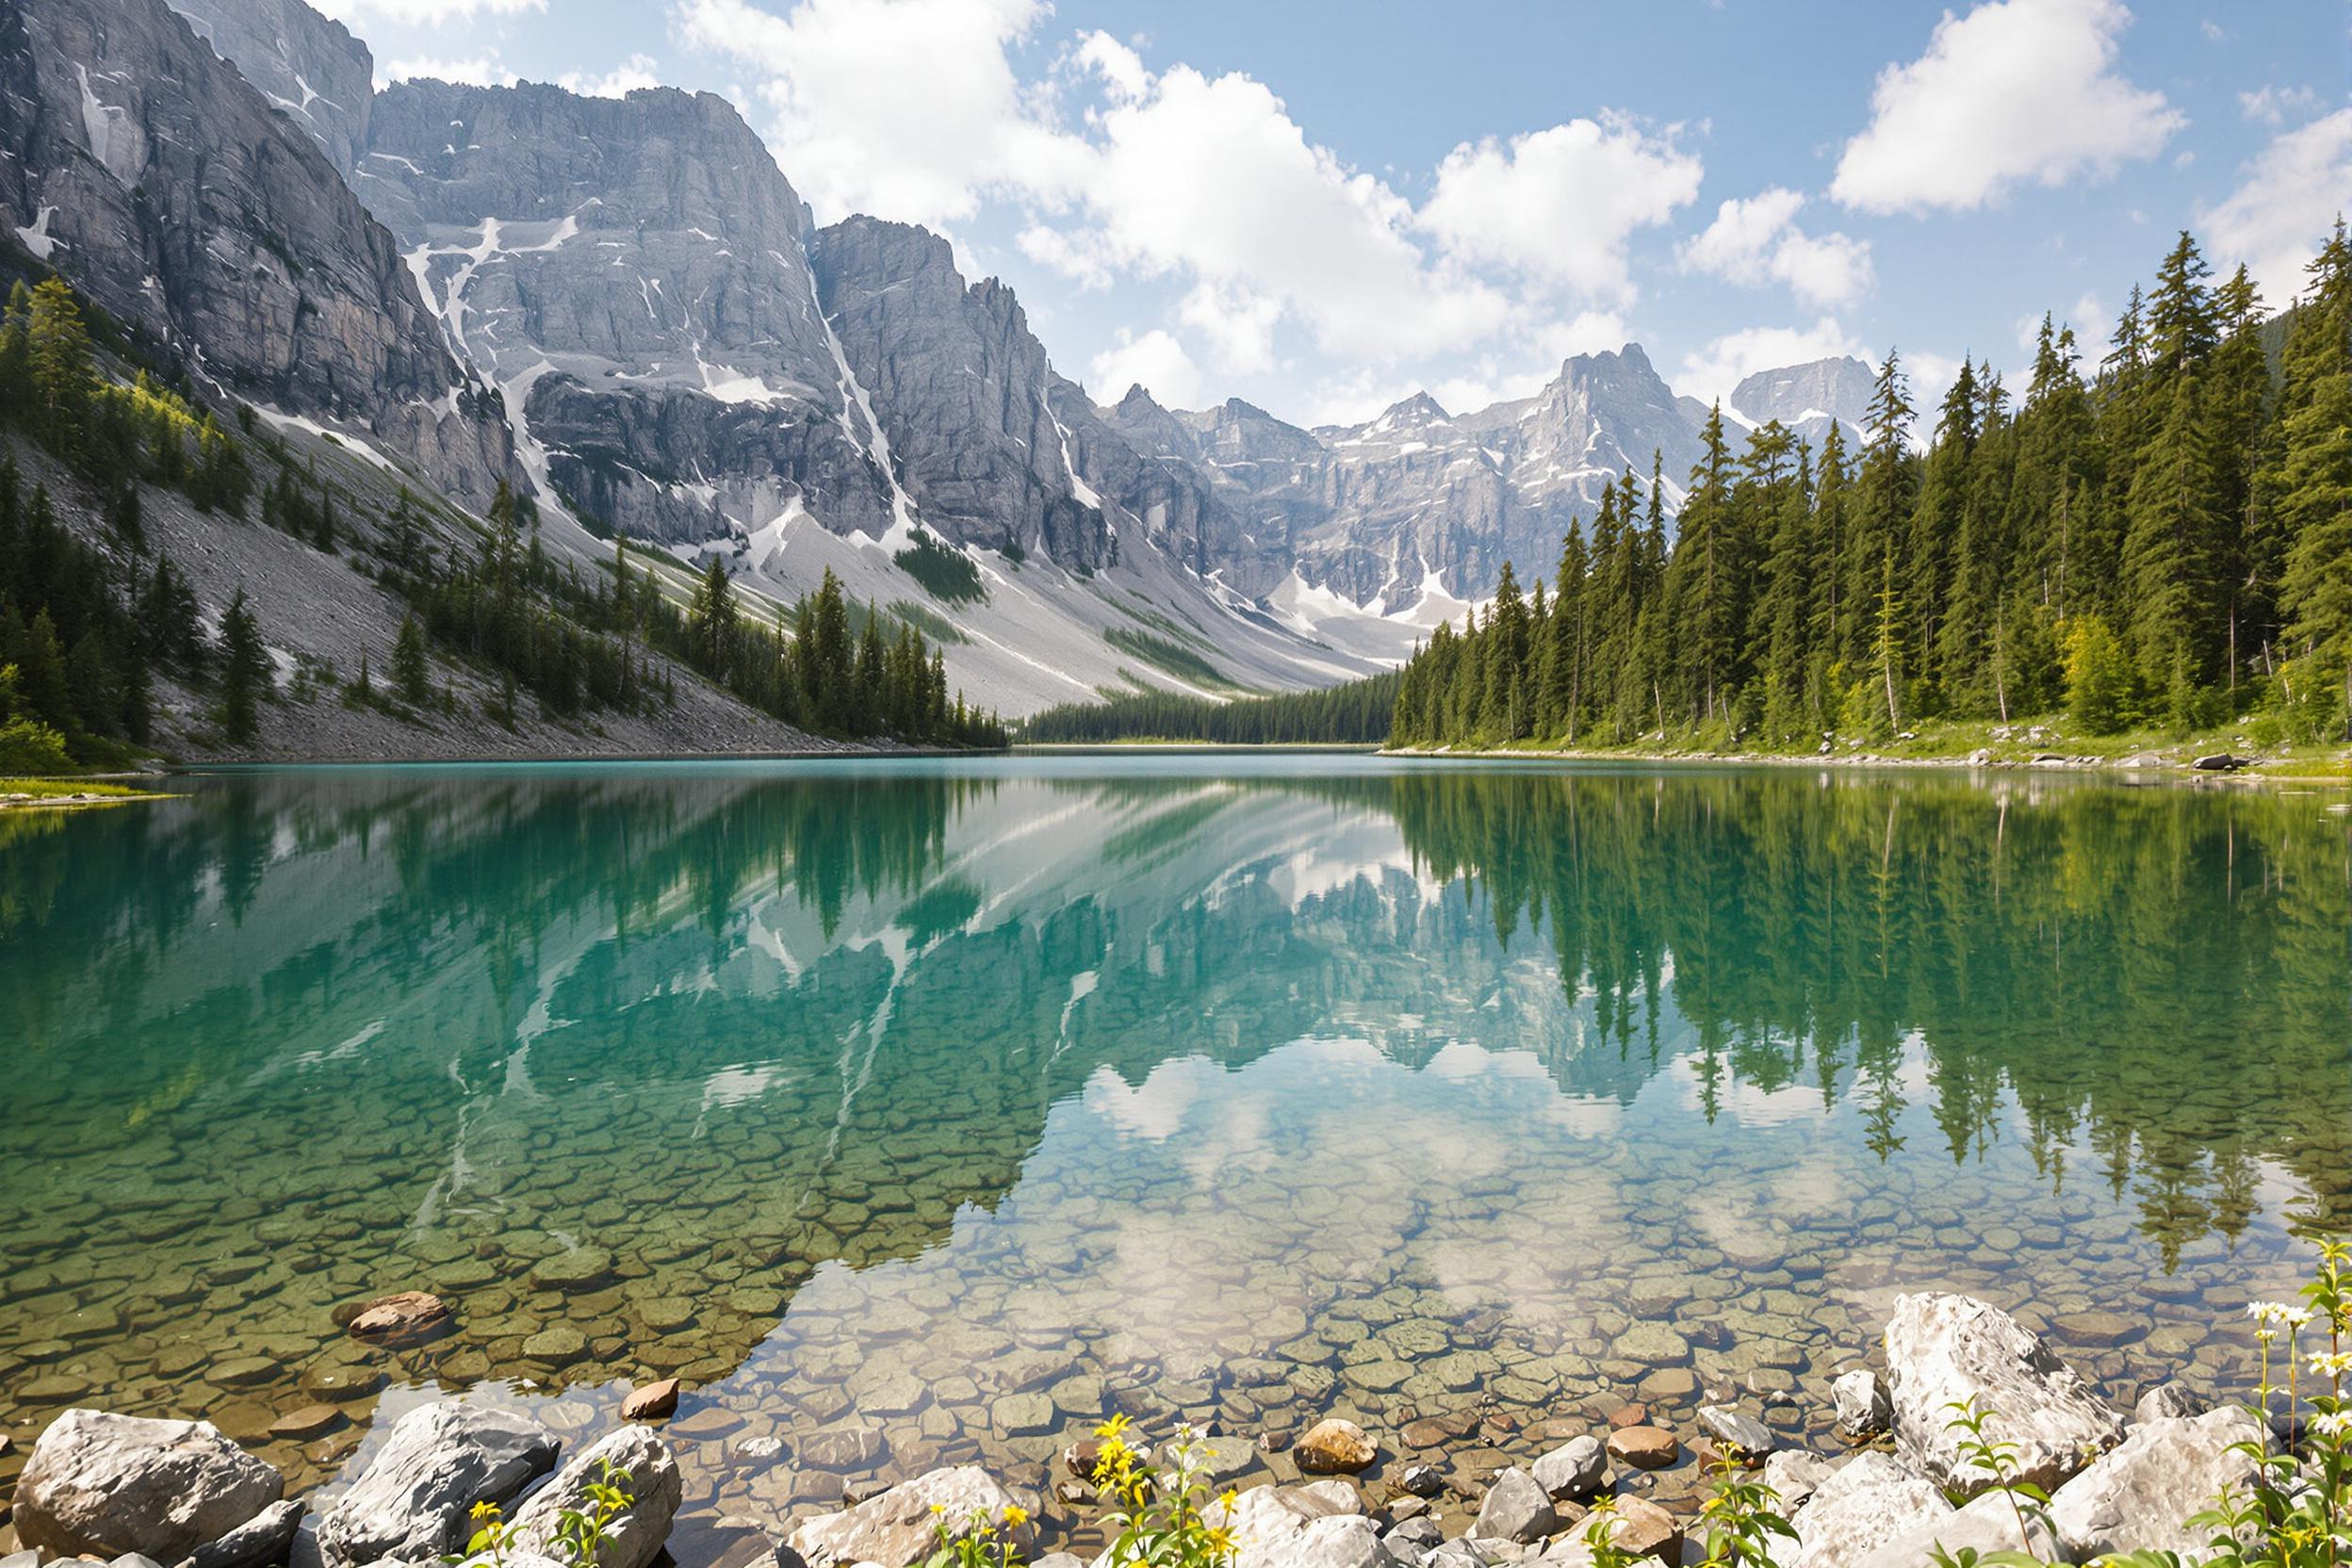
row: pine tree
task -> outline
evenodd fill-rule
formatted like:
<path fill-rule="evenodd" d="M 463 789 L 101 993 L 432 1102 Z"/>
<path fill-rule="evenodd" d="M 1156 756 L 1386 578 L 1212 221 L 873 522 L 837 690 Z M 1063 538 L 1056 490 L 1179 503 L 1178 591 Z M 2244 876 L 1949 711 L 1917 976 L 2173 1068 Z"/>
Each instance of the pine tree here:
<path fill-rule="evenodd" d="M 2286 694 L 2309 712 L 2328 714 L 2316 727 L 2345 734 L 2352 726 L 2352 251 L 2340 220 L 2333 237 L 2311 266 L 2311 282 L 2290 346 L 2289 376 L 2277 479 L 2278 511 L 2289 540 L 2280 598 L 2287 621 L 2286 635 L 2302 678 Z"/>
<path fill-rule="evenodd" d="M 69 456 L 81 451 L 94 386 L 88 333 L 70 289 L 62 281 L 52 276 L 33 289 L 29 306 L 27 345 L 37 433 L 43 444 Z"/>
<path fill-rule="evenodd" d="M 714 554 L 708 562 L 687 613 L 693 662 L 699 670 L 723 684 L 730 678 L 734 642 L 739 617 L 731 581 L 722 558 Z"/>
<path fill-rule="evenodd" d="M 413 613 L 404 616 L 397 637 L 391 665 L 391 678 L 395 692 L 402 701 L 413 707 L 424 707 L 431 694 L 429 662 L 421 626 Z"/>
<path fill-rule="evenodd" d="M 239 585 L 222 620 L 223 671 L 221 720 L 225 735 L 234 745 L 249 744 L 257 734 L 259 700 L 270 692 L 271 679 L 269 662 L 244 588 Z"/>

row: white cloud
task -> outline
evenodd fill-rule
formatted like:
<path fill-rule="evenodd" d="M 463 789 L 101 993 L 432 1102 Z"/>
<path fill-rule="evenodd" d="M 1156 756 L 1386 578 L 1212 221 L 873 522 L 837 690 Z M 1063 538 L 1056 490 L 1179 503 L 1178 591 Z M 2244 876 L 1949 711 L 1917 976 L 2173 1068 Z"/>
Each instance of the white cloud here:
<path fill-rule="evenodd" d="M 386 83 L 416 78 L 433 79 L 471 86 L 512 86 L 519 80 L 516 74 L 505 68 L 495 53 L 461 58 L 442 58 L 420 57 L 397 59 L 379 65 L 379 79 Z"/>
<path fill-rule="evenodd" d="M 1511 139 L 1507 146 L 1492 139 L 1460 145 L 1440 165 L 1433 192 L 1416 218 L 1419 226 L 1435 236 L 1447 253 L 1468 263 L 1502 266 L 1536 282 L 1600 300 L 1629 303 L 1634 295 L 1625 252 L 1635 230 L 1665 222 L 1675 209 L 1695 200 L 1702 173 L 1701 160 L 1675 146 L 1674 128 L 1653 137 L 1625 116 L 1605 113 L 1601 120 L 1580 119 Z"/>
<path fill-rule="evenodd" d="M 1725 200 L 1708 227 L 1679 249 L 1682 270 L 1704 273 L 1755 287 L 1775 280 L 1788 286 L 1802 302 L 1818 307 L 1848 304 L 1869 290 L 1875 280 L 1870 244 L 1838 232 L 1810 237 L 1793 221 L 1806 200 L 1800 192 L 1773 187 L 1752 198 Z"/>
<path fill-rule="evenodd" d="M 831 219 L 859 211 L 938 226 L 969 217 L 990 188 L 1052 182 L 1068 156 L 1068 143 L 1032 111 L 1005 51 L 1027 37 L 1047 9 L 1040 0 L 802 0 L 783 15 L 742 0 L 680 0 L 672 12 L 675 30 L 688 43 L 731 56 L 763 74 L 758 90 L 774 110 L 771 148 L 798 188 Z"/>
<path fill-rule="evenodd" d="M 1702 350 L 1685 357 L 1674 384 L 1676 391 L 1707 402 L 1727 397 L 1738 383 L 1753 372 L 1847 354 L 1871 358 L 1834 318 L 1824 316 L 1808 328 L 1750 328 L 1713 339 Z"/>
<path fill-rule="evenodd" d="M 1961 18 L 1946 13 L 1919 59 L 1885 69 L 1872 90 L 1872 121 L 1844 149 L 1829 192 L 1843 204 L 1873 212 L 1974 209 L 1997 201 L 2020 182 L 2057 187 L 2079 175 L 2111 173 L 2127 159 L 2152 156 L 2186 121 L 2159 92 L 2135 87 L 2116 70 L 2117 38 L 2131 15 L 2117 0 L 1989 0 Z"/>
<path fill-rule="evenodd" d="M 545 12 L 547 0 L 314 0 L 314 8 L 333 19 L 348 22 L 368 20 L 408 26 L 435 26 L 472 20 L 477 15 L 512 15 L 526 12 Z"/>
<path fill-rule="evenodd" d="M 1180 341 L 1165 330 L 1156 328 L 1136 336 L 1122 329 L 1114 347 L 1095 356 L 1089 365 L 1087 389 L 1098 401 L 1115 404 L 1134 384 L 1141 384 L 1164 407 L 1187 408 L 1198 406 L 1204 399 L 1204 382 L 1199 368 Z"/>
<path fill-rule="evenodd" d="M 2242 91 L 2237 95 L 2242 112 L 2246 119 L 2275 126 L 2280 125 L 2290 114 L 2298 113 L 2312 106 L 2316 101 L 2314 92 L 2309 87 L 2281 87 L 2267 85 L 2250 91 Z"/>
<path fill-rule="evenodd" d="M 1447 410 L 1459 413 L 1484 408 L 1499 401 L 1533 396 L 1559 375 L 1563 362 L 1574 355 L 1617 350 L 1629 340 L 1632 333 L 1624 318 L 1615 312 L 1595 310 L 1550 323 L 1535 332 L 1533 352 L 1523 355 L 1483 354 L 1465 371 L 1441 380 L 1429 390 Z"/>
<path fill-rule="evenodd" d="M 1237 375 L 1271 370 L 1275 363 L 1274 332 L 1282 309 L 1282 302 L 1241 286 L 1221 288 L 1203 282 L 1188 294 L 1178 309 L 1181 320 L 1210 342 L 1219 369 Z"/>
<path fill-rule="evenodd" d="M 2305 269 L 2338 217 L 2352 207 L 2352 108 L 2345 108 L 2274 139 L 2245 169 L 2241 187 L 2222 203 L 2197 215 L 2211 251 L 2221 265 L 2246 264 L 2272 307 L 2282 306 L 2306 286 Z"/>
<path fill-rule="evenodd" d="M 558 85 L 584 96 L 624 99 L 629 91 L 659 87 L 662 83 L 658 74 L 658 61 L 639 52 L 603 76 L 590 76 L 583 73 L 568 73 L 557 78 Z"/>

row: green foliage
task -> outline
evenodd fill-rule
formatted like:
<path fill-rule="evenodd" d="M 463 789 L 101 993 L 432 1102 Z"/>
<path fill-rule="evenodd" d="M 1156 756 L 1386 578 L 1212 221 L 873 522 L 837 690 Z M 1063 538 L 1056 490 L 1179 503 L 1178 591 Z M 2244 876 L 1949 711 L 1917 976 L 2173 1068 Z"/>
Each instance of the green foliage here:
<path fill-rule="evenodd" d="M 2029 389 L 2015 403 L 1989 365 L 1964 364 L 1939 401 L 1924 452 L 1911 446 L 1915 409 L 1899 357 L 1890 352 L 1877 373 L 1863 449 L 1850 473 L 1843 433 L 1833 428 L 1817 453 L 1771 420 L 1732 449 L 1720 415 L 1708 418 L 1670 550 L 1660 522 L 1664 476 L 1624 473 L 1564 543 L 1556 579 L 1526 594 L 1507 564 L 1492 606 L 1435 633 L 1405 668 L 1391 739 L 1414 745 L 1689 743 L 1809 749 L 1827 734 L 1885 740 L 1936 720 L 2010 719 L 2066 703 L 2082 729 L 2108 734 L 2146 718 L 2185 734 L 2267 708 L 2298 738 L 2352 737 L 2352 249 L 2339 230 L 2315 261 L 2290 331 L 2278 334 L 2244 270 L 2217 286 L 2189 235 L 2173 243 L 2148 293 L 2136 292 L 2096 380 L 2084 381 L 2072 332 L 2044 319 Z M 2274 397 L 2264 339 L 2284 337 Z"/>
<path fill-rule="evenodd" d="M 1032 743 L 1096 743 L 1135 739 L 1198 741 L 1224 744 L 1378 744 L 1388 738 L 1402 676 L 1393 671 L 1332 688 L 1225 701 L 1158 691 L 1116 696 L 1104 703 L 1057 705 L 1021 722 L 1019 738 Z"/>
<path fill-rule="evenodd" d="M 958 1529 L 951 1527 L 942 1516 L 935 1526 L 937 1544 L 933 1552 L 920 1563 L 920 1568 L 1021 1568 L 1022 1560 L 1013 1541 L 1014 1533 L 1030 1519 L 1026 1511 L 1016 1504 L 1005 1507 L 1001 1518 L 976 1509 Z M 944 1514 L 944 1508 L 934 1504 L 934 1514 Z"/>
<path fill-rule="evenodd" d="M 1238 692 L 1245 690 L 1195 651 L 1163 636 L 1125 627 L 1112 627 L 1103 632 L 1106 643 L 1172 677 L 1213 691 Z"/>
<path fill-rule="evenodd" d="M 988 596 L 975 564 L 960 551 L 948 547 L 929 533 L 917 531 L 910 547 L 895 552 L 892 559 L 897 565 L 915 579 L 932 596 L 949 604 L 984 600 Z"/>
<path fill-rule="evenodd" d="M 565 1568 L 597 1568 L 601 1550 L 611 1540 L 611 1527 L 633 1506 L 633 1496 L 609 1458 L 598 1462 L 597 1478 L 583 1487 L 588 1508 L 558 1511 L 555 1531 L 546 1556 Z M 514 1545 L 514 1527 L 497 1503 L 485 1500 L 476 1502 L 469 1514 L 474 1529 L 463 1552 L 442 1556 L 444 1564 L 478 1563 L 492 1568 L 505 1568 Z"/>
<path fill-rule="evenodd" d="M 1101 1446 L 1092 1478 L 1103 1502 L 1102 1528 L 1110 1537 L 1109 1568 L 1222 1568 L 1233 1560 L 1236 1543 L 1221 1519 L 1229 1517 L 1234 1494 L 1230 1490 L 1213 1499 L 1206 1471 L 1207 1455 L 1189 1428 L 1162 1448 L 1163 1458 L 1155 1464 L 1147 1450 L 1131 1441 L 1128 1418 L 1119 1414 L 1097 1429 Z"/>
<path fill-rule="evenodd" d="M 258 735 L 258 702 L 271 691 L 272 679 L 270 666 L 243 586 L 238 587 L 222 620 L 223 671 L 220 716 L 224 734 L 232 743 L 241 745 L 251 743 Z"/>
<path fill-rule="evenodd" d="M 74 765 L 62 733 L 28 715 L 20 715 L 0 719 L 0 774 L 14 776 L 50 776 L 70 772 Z"/>

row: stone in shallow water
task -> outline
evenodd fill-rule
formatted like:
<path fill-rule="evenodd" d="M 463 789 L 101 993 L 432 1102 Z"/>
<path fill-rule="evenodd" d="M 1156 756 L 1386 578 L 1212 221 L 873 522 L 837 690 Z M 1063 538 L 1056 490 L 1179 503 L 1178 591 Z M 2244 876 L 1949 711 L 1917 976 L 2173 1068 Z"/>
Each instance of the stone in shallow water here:
<path fill-rule="evenodd" d="M 675 1413 L 680 1393 L 678 1380 L 671 1378 L 654 1380 L 633 1389 L 624 1401 L 621 1410 L 622 1419 L 631 1421 L 661 1419 Z"/>
<path fill-rule="evenodd" d="M 388 1343 L 398 1343 L 422 1337 L 444 1326 L 452 1315 L 442 1298 L 427 1293 L 411 1291 L 384 1297 L 362 1305 L 347 1326 L 354 1336 Z"/>
<path fill-rule="evenodd" d="M 601 1249 L 587 1247 L 575 1249 L 541 1259 L 531 1268 L 530 1281 L 538 1289 L 569 1292 L 589 1290 L 607 1282 L 613 1273 L 612 1254 Z"/>
<path fill-rule="evenodd" d="M 1892 1423 L 1892 1402 L 1885 1384 L 1874 1369 L 1858 1368 L 1838 1377 L 1831 1387 L 1838 1429 L 1849 1437 L 1862 1439 L 1886 1431 Z"/>
<path fill-rule="evenodd" d="M 1637 1322 L 1614 1337 L 1611 1349 L 1614 1356 L 1656 1367 L 1674 1366 L 1689 1364 L 1692 1354 L 1691 1343 L 1681 1333 L 1662 1323 Z"/>
<path fill-rule="evenodd" d="M 1753 1417 L 1731 1407 L 1710 1405 L 1701 1408 L 1697 1414 L 1698 1423 L 1723 1447 L 1735 1457 L 1759 1462 L 1777 1446 L 1777 1440 L 1770 1429 Z"/>
<path fill-rule="evenodd" d="M 111 1558 L 134 1551 L 171 1564 L 239 1527 L 282 1497 L 285 1483 L 277 1469 L 239 1448 L 208 1423 L 152 1420 L 76 1408 L 66 1412 L 42 1433 L 18 1480 L 14 1499 L 14 1527 L 23 1544 L 57 1554 Z"/>
<path fill-rule="evenodd" d="M 1475 1533 L 1481 1537 L 1500 1538 L 1524 1544 L 1549 1535 L 1559 1523 L 1546 1490 L 1529 1471 L 1513 1466 L 1496 1477 L 1480 1504 Z"/>
<path fill-rule="evenodd" d="M 879 1429 L 860 1423 L 825 1429 L 801 1441 L 796 1446 L 796 1457 L 801 1463 L 819 1469 L 841 1472 L 865 1468 L 880 1461 L 885 1451 L 884 1436 Z"/>
<path fill-rule="evenodd" d="M 302 1407 L 280 1416 L 272 1422 L 270 1429 L 272 1436 L 305 1441 L 321 1436 L 347 1424 L 347 1417 L 335 1406 L 320 1404 Z"/>
<path fill-rule="evenodd" d="M 521 1353 L 529 1359 L 555 1365 L 564 1365 L 580 1359 L 588 1353 L 588 1341 L 578 1330 L 566 1324 L 554 1324 L 541 1330 L 526 1338 L 521 1345 Z"/>
<path fill-rule="evenodd" d="M 1681 1456 L 1680 1445 L 1673 1434 L 1661 1429 L 1649 1426 L 1631 1426 L 1614 1429 L 1607 1441 L 1607 1451 L 1621 1462 L 1641 1469 L 1662 1469 L 1674 1465 Z"/>
<path fill-rule="evenodd" d="M 1533 1476 L 1553 1497 L 1584 1497 L 1598 1492 L 1606 1483 L 1609 1472 L 1607 1451 L 1601 1440 L 1590 1434 L 1581 1434 L 1541 1457 L 1533 1465 Z"/>
<path fill-rule="evenodd" d="M 1363 1429 L 1350 1421 L 1334 1417 L 1319 1421 L 1298 1439 L 1292 1451 L 1300 1468 L 1311 1474 L 1352 1474 L 1370 1466 L 1376 1455 L 1376 1446 Z"/>

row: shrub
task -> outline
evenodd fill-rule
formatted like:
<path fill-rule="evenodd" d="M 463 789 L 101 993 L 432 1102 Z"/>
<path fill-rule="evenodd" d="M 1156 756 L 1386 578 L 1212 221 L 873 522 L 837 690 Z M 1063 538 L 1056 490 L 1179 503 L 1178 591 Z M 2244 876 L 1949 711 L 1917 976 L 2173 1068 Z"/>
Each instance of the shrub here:
<path fill-rule="evenodd" d="M 27 716 L 18 716 L 0 726 L 0 775 L 43 776 L 69 773 L 74 768 L 63 736 L 56 728 Z"/>

